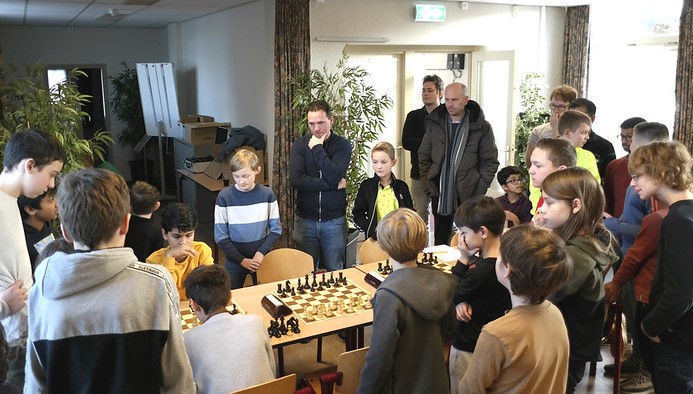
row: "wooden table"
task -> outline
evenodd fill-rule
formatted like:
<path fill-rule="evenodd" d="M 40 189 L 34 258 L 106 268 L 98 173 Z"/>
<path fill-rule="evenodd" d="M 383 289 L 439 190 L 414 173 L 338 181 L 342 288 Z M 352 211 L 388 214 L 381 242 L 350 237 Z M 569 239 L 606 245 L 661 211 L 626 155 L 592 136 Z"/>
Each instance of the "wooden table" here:
<path fill-rule="evenodd" d="M 290 345 L 336 333 L 347 329 L 346 351 L 353 350 L 364 346 L 364 339 L 363 328 L 373 323 L 373 315 L 372 308 L 355 313 L 338 316 L 328 319 L 305 323 L 299 318 L 301 333 L 290 335 L 283 335 L 279 338 L 272 337 L 270 340 L 272 347 L 278 350 L 278 373 L 281 377 L 284 373 L 284 358 L 283 347 Z M 276 282 L 237 289 L 232 291 L 233 300 L 245 313 L 257 315 L 263 319 L 265 327 L 269 327 L 270 322 L 275 319 L 260 305 L 263 297 L 276 291 L 278 282 L 284 284 L 285 280 Z M 375 292 L 375 288 L 365 282 L 363 272 L 354 268 L 349 268 L 344 270 L 335 272 L 336 277 L 340 271 L 349 280 L 371 295 Z M 188 301 L 181 301 L 181 308 L 188 308 Z M 318 346 L 318 362 L 321 362 L 320 356 L 322 351 L 321 346 Z M 291 279 L 292 286 L 297 280 Z M 287 319 L 295 314 L 285 317 Z"/>

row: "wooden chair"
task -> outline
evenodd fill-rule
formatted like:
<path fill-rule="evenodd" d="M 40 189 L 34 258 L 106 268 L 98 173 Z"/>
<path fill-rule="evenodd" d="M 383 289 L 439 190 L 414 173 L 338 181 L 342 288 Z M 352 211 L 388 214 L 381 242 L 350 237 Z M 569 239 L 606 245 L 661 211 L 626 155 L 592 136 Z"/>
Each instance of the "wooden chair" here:
<path fill-rule="evenodd" d="M 268 283 L 301 277 L 314 270 L 314 265 L 312 256 L 302 251 L 289 248 L 280 248 L 271 251 L 265 256 L 260 268 L 257 272 L 258 283 Z"/>
<path fill-rule="evenodd" d="M 296 390 L 296 386 L 297 378 L 296 374 L 292 374 L 264 383 L 260 384 L 244 389 L 232 392 L 231 394 L 294 394 Z"/>
<path fill-rule="evenodd" d="M 356 393 L 360 380 L 360 375 L 365 363 L 365 357 L 369 347 L 362 348 L 341 354 L 338 360 L 337 373 L 324 374 L 320 376 L 321 386 L 321 394 L 332 394 L 333 391 L 339 394 L 352 394 Z"/>
<path fill-rule="evenodd" d="M 388 254 L 381 248 L 377 242 L 371 238 L 367 238 L 362 244 L 358 251 L 357 256 L 357 261 L 361 264 L 367 264 L 380 261 L 383 261 L 389 258 Z"/>
<path fill-rule="evenodd" d="M 449 244 L 452 247 L 457 247 L 459 240 L 459 231 L 456 231 L 451 237 Z"/>

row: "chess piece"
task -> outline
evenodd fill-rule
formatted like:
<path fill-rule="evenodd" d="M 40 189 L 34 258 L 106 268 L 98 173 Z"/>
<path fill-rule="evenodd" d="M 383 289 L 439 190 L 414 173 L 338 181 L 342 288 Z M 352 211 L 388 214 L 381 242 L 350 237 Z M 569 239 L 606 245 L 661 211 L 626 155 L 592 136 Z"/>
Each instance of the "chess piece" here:
<path fill-rule="evenodd" d="M 288 333 L 288 329 L 285 323 L 285 319 L 283 316 L 280 318 L 281 324 L 279 328 L 280 332 L 282 335 L 286 335 Z"/>
<path fill-rule="evenodd" d="M 299 294 L 303 295 L 304 294 L 307 292 L 305 291 L 304 287 L 300 286 L 302 287 L 299 287 Z"/>
<path fill-rule="evenodd" d="M 316 273 L 314 271 L 313 276 L 313 281 L 311 285 L 311 287 L 316 287 L 318 286 L 316 277 Z"/>
<path fill-rule="evenodd" d="M 335 281 L 334 277 L 333 272 L 330 272 L 330 278 L 328 282 L 328 283 L 333 284 L 335 283 Z"/>
<path fill-rule="evenodd" d="M 297 286 L 299 289 L 299 291 L 301 287 L 302 289 L 302 285 L 301 278 L 298 278 Z"/>
<path fill-rule="evenodd" d="M 325 273 L 323 273 L 322 276 L 320 284 L 324 287 L 326 283 Z"/>
<path fill-rule="evenodd" d="M 285 292 L 290 292 L 291 286 L 291 284 L 289 280 L 286 280 L 285 285 Z"/>
<path fill-rule="evenodd" d="M 343 276 L 343 272 L 341 272 L 340 271 L 338 280 L 339 280 L 341 283 L 344 277 Z"/>
<path fill-rule="evenodd" d="M 301 332 L 299 326 L 299 320 L 294 317 L 293 317 L 289 319 L 289 322 L 291 322 L 291 330 L 292 332 L 297 334 Z"/>
<path fill-rule="evenodd" d="M 347 285 L 347 279 L 348 278 L 344 277 L 342 279 L 342 285 L 346 285 L 345 286 Z"/>
<path fill-rule="evenodd" d="M 383 272 L 383 267 L 382 262 L 378 262 L 378 266 L 377 271 L 379 272 Z"/>
<path fill-rule="evenodd" d="M 423 264 L 427 264 L 428 262 L 428 255 L 427 253 L 423 253 L 423 256 L 421 262 Z"/>
<path fill-rule="evenodd" d="M 231 312 L 229 312 L 233 315 L 238 314 L 237 305 L 235 304 L 233 304 L 233 308 Z"/>
<path fill-rule="evenodd" d="M 295 287 L 293 288 L 291 288 L 291 293 L 290 293 L 292 297 L 295 296 L 296 296 L 296 294 Z"/>
<path fill-rule="evenodd" d="M 324 283 L 320 282 L 317 289 L 318 291 L 322 291 L 324 290 L 323 285 L 323 284 Z"/>
<path fill-rule="evenodd" d="M 309 312 L 307 310 L 303 317 L 305 321 L 310 322 L 314 321 L 315 319 L 312 313 L 313 312 Z"/>
<path fill-rule="evenodd" d="M 305 283 L 304 287 L 307 291 L 310 288 L 309 283 L 309 275 L 307 274 L 305 274 Z"/>
<path fill-rule="evenodd" d="M 317 308 L 317 319 L 323 319 L 324 317 L 324 305 L 319 305 Z"/>

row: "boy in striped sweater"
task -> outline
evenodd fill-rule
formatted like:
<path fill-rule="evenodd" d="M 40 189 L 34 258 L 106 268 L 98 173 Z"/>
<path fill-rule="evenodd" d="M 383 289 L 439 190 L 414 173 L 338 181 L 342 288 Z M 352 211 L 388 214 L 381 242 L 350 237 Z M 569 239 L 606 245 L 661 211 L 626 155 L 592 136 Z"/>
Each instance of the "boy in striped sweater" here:
<path fill-rule="evenodd" d="M 233 175 L 234 184 L 220 191 L 216 199 L 214 233 L 215 241 L 226 255 L 226 267 L 231 278 L 231 289 L 242 288 L 248 274 L 252 275 L 253 283 L 257 285 L 256 272 L 262 263 L 265 254 L 273 248 L 282 232 L 276 196 L 270 187 L 255 184 L 255 178 L 261 169 L 258 157 L 255 153 L 245 149 L 240 149 L 230 159 L 228 163 Z"/>

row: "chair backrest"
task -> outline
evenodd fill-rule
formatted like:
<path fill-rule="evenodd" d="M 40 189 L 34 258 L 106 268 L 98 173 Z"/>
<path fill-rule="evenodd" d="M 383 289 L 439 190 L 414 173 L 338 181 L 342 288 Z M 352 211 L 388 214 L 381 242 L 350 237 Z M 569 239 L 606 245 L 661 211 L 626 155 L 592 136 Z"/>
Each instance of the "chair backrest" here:
<path fill-rule="evenodd" d="M 389 258 L 388 254 L 384 251 L 382 249 L 377 242 L 371 238 L 367 238 L 362 244 L 358 251 L 357 256 L 357 261 L 361 264 L 367 264 L 380 261 L 383 261 Z"/>
<path fill-rule="evenodd" d="M 365 363 L 365 357 L 369 347 L 363 348 L 343 353 L 339 356 L 337 369 L 338 373 L 342 373 L 341 384 L 335 385 L 335 392 L 341 394 L 355 394 L 359 385 L 361 373 Z"/>
<path fill-rule="evenodd" d="M 236 391 L 230 394 L 294 394 L 296 390 L 297 375 L 295 373 L 264 383 L 240 390 Z"/>
<path fill-rule="evenodd" d="M 288 248 L 280 248 L 270 251 L 264 258 L 259 270 L 257 272 L 257 278 L 259 283 L 268 283 L 300 277 L 315 270 L 312 256 L 300 250 Z"/>
<path fill-rule="evenodd" d="M 459 231 L 456 231 L 451 237 L 449 244 L 452 247 L 457 247 L 459 240 Z"/>

